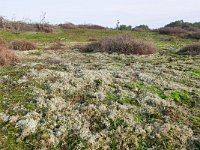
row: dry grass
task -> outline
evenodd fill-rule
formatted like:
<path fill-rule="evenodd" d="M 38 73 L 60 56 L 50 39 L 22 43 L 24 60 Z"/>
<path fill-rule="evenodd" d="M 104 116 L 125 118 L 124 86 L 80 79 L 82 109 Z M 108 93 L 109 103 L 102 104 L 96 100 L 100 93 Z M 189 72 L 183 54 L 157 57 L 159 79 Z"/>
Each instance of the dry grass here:
<path fill-rule="evenodd" d="M 0 45 L 0 66 L 11 65 L 17 63 L 21 62 L 20 61 L 20 59 L 16 56 L 14 52 L 8 49 L 6 49 L 8 48 L 2 45 Z"/>
<path fill-rule="evenodd" d="M 129 55 L 132 54 L 143 55 L 152 54 L 156 52 L 157 50 L 149 43 L 145 42 L 141 40 L 132 38 L 126 35 L 119 35 L 119 36 L 107 38 L 99 42 L 96 42 L 85 46 L 80 49 L 84 52 L 101 52 L 116 53 L 120 53 Z"/>
<path fill-rule="evenodd" d="M 192 44 L 194 45 L 189 45 L 183 48 L 179 51 L 178 50 L 178 54 L 183 55 L 189 55 L 193 56 L 200 55 L 200 44 Z"/>
<path fill-rule="evenodd" d="M 16 50 L 22 50 L 20 51 L 29 50 L 33 50 L 37 48 L 36 44 L 33 43 L 33 42 L 26 40 L 16 40 L 12 42 L 11 43 L 11 49 Z"/>

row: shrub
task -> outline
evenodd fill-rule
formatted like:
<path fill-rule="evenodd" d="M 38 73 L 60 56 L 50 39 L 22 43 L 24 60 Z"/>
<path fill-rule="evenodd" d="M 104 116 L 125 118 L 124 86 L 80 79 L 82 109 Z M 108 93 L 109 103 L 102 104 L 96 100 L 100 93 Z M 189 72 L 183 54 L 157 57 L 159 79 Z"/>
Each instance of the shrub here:
<path fill-rule="evenodd" d="M 140 32 L 145 31 L 150 31 L 150 28 L 146 25 L 138 25 L 140 26 L 135 26 L 137 27 L 133 28 L 133 31 L 142 31 Z"/>
<path fill-rule="evenodd" d="M 21 51 L 26 50 L 32 50 L 37 48 L 37 47 L 33 42 L 26 40 L 16 40 L 12 42 L 11 43 L 11 49 L 16 50 L 23 50 Z"/>
<path fill-rule="evenodd" d="M 119 36 L 107 38 L 99 42 L 97 42 L 84 46 L 81 50 L 85 52 L 103 52 L 112 53 L 117 52 L 115 53 L 131 54 L 135 54 L 142 55 L 151 54 L 156 52 L 156 48 L 155 48 L 150 44 L 141 40 L 135 39 L 130 37 L 126 35 L 119 35 Z"/>
<path fill-rule="evenodd" d="M 76 29 L 77 27 L 77 26 L 71 23 L 67 23 L 63 24 L 59 24 L 60 27 L 64 29 Z"/>
<path fill-rule="evenodd" d="M 47 24 L 36 24 L 37 30 L 39 32 L 52 33 L 53 31 L 53 27 L 50 25 L 46 23 Z"/>
<path fill-rule="evenodd" d="M 200 55 L 200 44 L 192 44 L 194 45 L 190 45 L 183 48 L 179 51 L 177 53 L 181 55 L 189 55 L 193 56 Z"/>
<path fill-rule="evenodd" d="M 20 59 L 16 56 L 14 52 L 8 49 L 6 49 L 8 48 L 2 45 L 0 45 L 0 66 L 2 66 L 14 64 L 20 62 Z"/>
<path fill-rule="evenodd" d="M 191 23 L 189 22 L 185 22 L 182 20 L 177 20 L 179 21 L 175 21 L 170 23 L 165 26 L 166 27 L 179 27 L 187 29 L 190 28 L 200 28 L 200 22 Z"/>
<path fill-rule="evenodd" d="M 200 39 L 200 31 L 198 32 L 196 32 L 188 34 L 187 38 L 188 37 L 189 38 L 196 39 Z"/>
<path fill-rule="evenodd" d="M 105 27 L 99 25 L 91 24 L 83 24 L 77 25 L 70 23 L 67 23 L 63 24 L 59 24 L 60 27 L 64 29 L 75 29 L 79 28 L 84 29 L 105 29 Z"/>
<path fill-rule="evenodd" d="M 86 24 L 82 25 L 78 25 L 77 27 L 80 28 L 82 28 L 85 29 L 83 28 L 88 29 L 105 29 L 105 27 L 99 25 L 91 24 Z"/>
<path fill-rule="evenodd" d="M 121 30 L 132 30 L 132 26 L 130 25 L 120 25 L 118 29 Z"/>
<path fill-rule="evenodd" d="M 178 27 L 166 27 L 158 29 L 158 31 L 160 34 L 164 34 L 176 36 L 183 36 L 181 37 L 188 35 L 189 33 L 190 32 L 186 30 Z"/>

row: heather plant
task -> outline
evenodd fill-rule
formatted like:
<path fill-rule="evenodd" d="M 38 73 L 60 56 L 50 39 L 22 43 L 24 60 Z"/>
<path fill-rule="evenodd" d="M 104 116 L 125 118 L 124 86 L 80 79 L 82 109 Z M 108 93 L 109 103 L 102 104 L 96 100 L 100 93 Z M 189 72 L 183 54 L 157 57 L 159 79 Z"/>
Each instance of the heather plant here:
<path fill-rule="evenodd" d="M 177 27 L 166 27 L 158 29 L 158 31 L 160 34 L 164 34 L 176 36 L 183 36 L 181 37 L 188 35 L 189 34 L 187 30 Z"/>
<path fill-rule="evenodd" d="M 20 51 L 27 50 L 33 50 L 37 48 L 36 44 L 30 41 L 26 40 L 16 40 L 12 42 L 11 41 L 11 46 L 10 47 L 14 50 L 22 50 Z"/>
<path fill-rule="evenodd" d="M 178 54 L 183 55 L 192 55 L 193 56 L 200 55 L 200 44 L 192 44 L 194 45 L 189 45 L 183 48 L 177 52 Z"/>
<path fill-rule="evenodd" d="M 5 45 L 1 45 L 0 43 L 0 66 L 10 65 L 20 62 L 20 60 L 14 52 L 8 49 L 7 48 Z"/>
<path fill-rule="evenodd" d="M 118 35 L 120 36 L 111 37 L 101 40 L 103 41 L 92 43 L 83 47 L 81 50 L 85 52 L 99 52 L 116 53 L 126 54 L 128 55 L 132 54 L 143 55 L 152 54 L 156 52 L 157 50 L 151 44 L 138 39 L 136 39 L 126 35 Z"/>

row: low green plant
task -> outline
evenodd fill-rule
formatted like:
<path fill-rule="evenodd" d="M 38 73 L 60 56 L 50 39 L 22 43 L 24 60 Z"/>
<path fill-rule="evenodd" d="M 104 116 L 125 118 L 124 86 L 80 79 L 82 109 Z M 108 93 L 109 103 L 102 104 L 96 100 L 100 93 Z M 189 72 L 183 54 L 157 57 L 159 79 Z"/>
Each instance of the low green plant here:
<path fill-rule="evenodd" d="M 191 98 L 190 97 L 188 94 L 188 92 L 184 91 L 172 91 L 170 95 L 171 98 L 176 102 L 180 104 L 186 104 L 190 103 Z"/>
<path fill-rule="evenodd" d="M 198 69 L 194 71 L 192 73 L 193 76 L 200 77 L 200 69 Z"/>

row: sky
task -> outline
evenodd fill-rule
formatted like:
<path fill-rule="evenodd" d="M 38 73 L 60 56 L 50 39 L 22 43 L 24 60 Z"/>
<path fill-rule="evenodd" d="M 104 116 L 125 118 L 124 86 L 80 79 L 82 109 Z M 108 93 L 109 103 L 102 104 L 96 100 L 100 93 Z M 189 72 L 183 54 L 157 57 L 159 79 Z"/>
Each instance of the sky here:
<path fill-rule="evenodd" d="M 0 16 L 3 16 L 8 19 L 26 21 L 39 22 L 43 13 L 46 13 L 46 21 L 53 24 L 65 23 L 66 22 L 71 22 L 75 24 L 89 24 L 89 23 L 102 25 L 108 27 L 115 27 L 118 19 L 122 25 L 123 24 L 135 26 L 143 24 L 147 25 L 152 28 L 156 28 L 161 27 L 173 21 L 178 20 L 182 20 L 191 22 L 195 22 L 200 21 L 200 0 L 0 0 Z"/>

